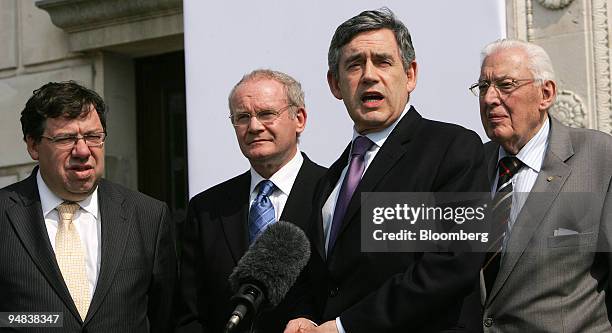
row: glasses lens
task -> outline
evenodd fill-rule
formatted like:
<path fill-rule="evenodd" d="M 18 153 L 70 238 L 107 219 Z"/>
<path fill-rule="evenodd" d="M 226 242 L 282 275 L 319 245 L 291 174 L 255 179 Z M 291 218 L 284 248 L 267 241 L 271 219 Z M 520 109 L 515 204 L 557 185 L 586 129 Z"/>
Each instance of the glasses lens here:
<path fill-rule="evenodd" d="M 104 141 L 105 137 L 105 133 L 98 133 L 94 134 L 90 134 L 83 137 L 89 147 L 97 147 L 101 145 Z"/>
<path fill-rule="evenodd" d="M 263 110 L 265 111 L 258 112 L 257 115 L 257 119 L 262 123 L 269 124 L 273 122 L 278 116 L 280 114 L 271 110 Z"/>
<path fill-rule="evenodd" d="M 57 137 L 52 140 L 55 145 L 61 148 L 65 148 L 70 147 L 75 144 L 74 143 L 76 139 L 76 136 L 60 136 L 62 137 Z"/>
<path fill-rule="evenodd" d="M 250 117 L 251 117 L 249 113 L 236 113 L 231 116 L 231 118 L 233 125 L 238 126 L 242 126 L 247 125 L 250 121 Z"/>

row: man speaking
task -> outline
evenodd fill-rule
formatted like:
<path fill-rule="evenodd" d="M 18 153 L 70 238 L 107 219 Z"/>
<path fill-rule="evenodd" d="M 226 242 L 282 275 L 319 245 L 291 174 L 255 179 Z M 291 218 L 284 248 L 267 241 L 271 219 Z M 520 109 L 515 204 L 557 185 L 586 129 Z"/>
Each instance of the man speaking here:
<path fill-rule="evenodd" d="M 310 306 L 313 316 L 323 322 L 317 327 L 303 317 L 291 321 L 284 332 L 310 331 L 315 332 L 428 332 L 449 329 L 464 329 L 465 323 L 461 316 L 466 296 L 476 291 L 481 257 L 470 253 L 366 253 L 361 250 L 361 194 L 367 192 L 484 192 L 487 188 L 481 139 L 474 133 L 459 126 L 424 119 L 409 102 L 410 93 L 416 88 L 417 65 L 410 35 L 406 27 L 387 8 L 365 11 L 341 24 L 332 38 L 328 56 L 329 69 L 327 77 L 331 93 L 343 102 L 354 124 L 353 138 L 342 155 L 330 168 L 316 192 L 317 204 L 314 208 L 313 231 L 310 236 L 314 249 L 307 269 L 312 283 L 314 301 Z"/>
<path fill-rule="evenodd" d="M 104 172 L 104 144 L 106 137 L 105 104 L 95 92 L 70 81 L 49 83 L 34 91 L 21 114 L 21 122 L 28 153 L 39 164 L 27 179 L 0 190 L 0 313 L 25 314 L 38 311 L 38 317 L 26 315 L 32 325 L 18 329 L 24 332 L 47 332 L 51 323 L 40 315 L 59 313 L 62 317 L 60 332 L 167 332 L 171 327 L 172 298 L 176 276 L 176 258 L 174 232 L 167 206 L 161 202 L 101 178 Z"/>

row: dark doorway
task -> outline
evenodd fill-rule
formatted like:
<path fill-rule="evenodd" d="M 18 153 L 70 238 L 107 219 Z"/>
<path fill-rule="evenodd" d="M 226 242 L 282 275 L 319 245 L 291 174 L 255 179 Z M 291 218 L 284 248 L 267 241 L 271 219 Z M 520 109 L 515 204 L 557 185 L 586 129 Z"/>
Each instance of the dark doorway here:
<path fill-rule="evenodd" d="M 138 188 L 142 192 L 167 203 L 172 213 L 174 222 L 180 222 L 184 220 L 188 199 L 186 120 L 186 108 L 184 51 L 165 54 L 135 59 L 136 84 L 137 124 L 138 150 Z"/>

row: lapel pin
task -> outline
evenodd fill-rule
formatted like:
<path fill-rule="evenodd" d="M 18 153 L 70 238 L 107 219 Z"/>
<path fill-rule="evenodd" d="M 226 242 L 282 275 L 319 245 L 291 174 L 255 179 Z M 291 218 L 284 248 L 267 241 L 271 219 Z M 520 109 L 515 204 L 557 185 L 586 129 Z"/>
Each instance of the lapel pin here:
<path fill-rule="evenodd" d="M 553 176 L 549 176 L 548 178 L 547 176 L 547 181 L 550 182 L 555 178 Z"/>

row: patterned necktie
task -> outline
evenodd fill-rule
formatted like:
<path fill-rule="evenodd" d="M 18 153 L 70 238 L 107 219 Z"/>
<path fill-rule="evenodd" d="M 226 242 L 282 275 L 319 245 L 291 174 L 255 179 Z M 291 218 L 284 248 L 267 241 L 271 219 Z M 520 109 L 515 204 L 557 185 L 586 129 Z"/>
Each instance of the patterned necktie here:
<path fill-rule="evenodd" d="M 492 217 L 492 227 L 490 239 L 494 240 L 489 247 L 485 262 L 483 266 L 483 273 L 485 280 L 486 291 L 490 291 L 499 270 L 501 257 L 501 252 L 503 249 L 503 243 L 507 233 L 512 203 L 512 192 L 513 190 L 511 178 L 522 168 L 523 164 L 519 159 L 514 156 L 506 156 L 499 161 L 498 166 L 498 170 L 499 174 L 496 193 L 493 200 Z"/>
<path fill-rule="evenodd" d="M 366 152 L 371 148 L 374 143 L 368 138 L 364 136 L 359 136 L 354 140 L 351 154 L 351 158 L 346 175 L 341 186 L 337 201 L 336 201 L 330 233 L 328 247 L 328 253 L 332 250 L 339 232 L 344 217 L 349 203 L 350 202 L 356 188 L 360 181 L 365 169 L 365 164 L 364 157 Z"/>
<path fill-rule="evenodd" d="M 78 310 L 82 320 L 85 319 L 90 303 L 90 294 L 88 282 L 86 274 L 86 266 L 85 253 L 78 233 L 73 223 L 73 218 L 74 214 L 79 208 L 78 204 L 71 202 L 64 202 L 56 208 L 59 213 L 60 219 L 56 236 L 56 246 L 55 253 L 58 264 L 63 277 L 72 298 Z"/>
<path fill-rule="evenodd" d="M 249 242 L 252 243 L 269 225 L 275 221 L 275 212 L 274 208 L 268 196 L 277 188 L 271 180 L 264 180 L 259 183 L 259 191 L 257 196 L 251 206 L 249 213 Z"/>

